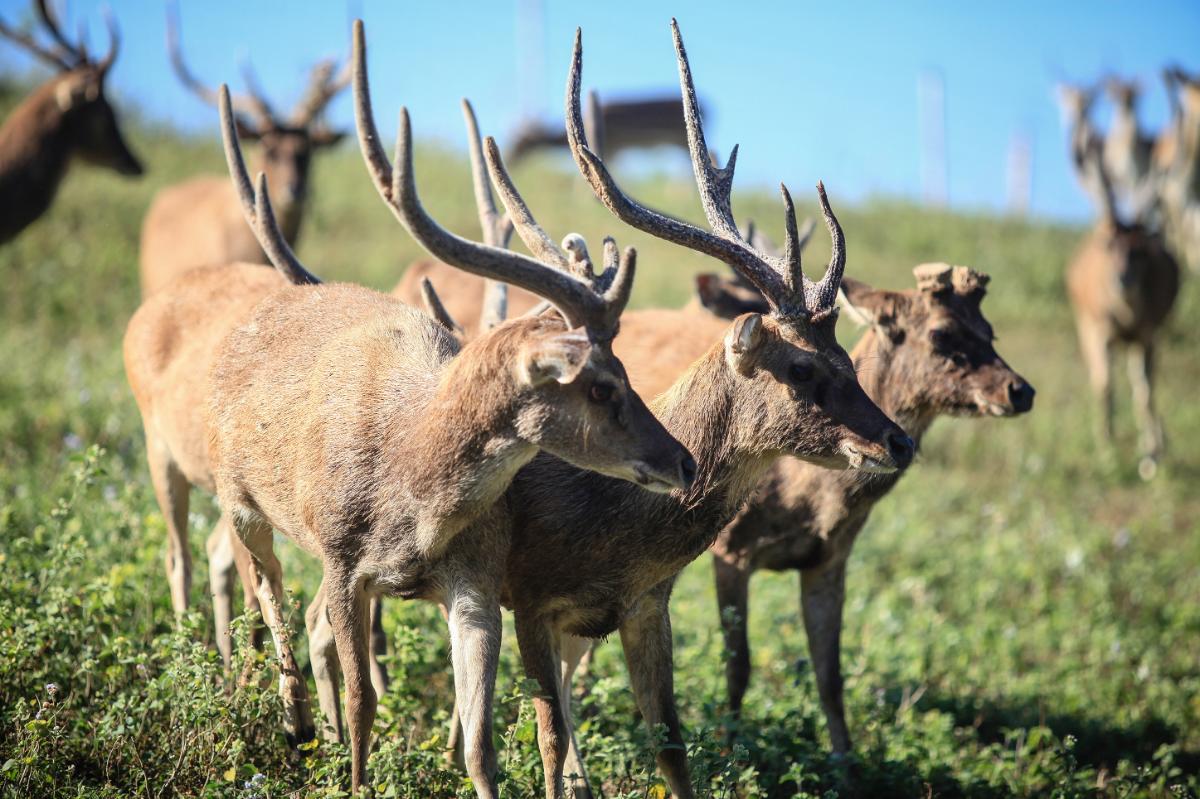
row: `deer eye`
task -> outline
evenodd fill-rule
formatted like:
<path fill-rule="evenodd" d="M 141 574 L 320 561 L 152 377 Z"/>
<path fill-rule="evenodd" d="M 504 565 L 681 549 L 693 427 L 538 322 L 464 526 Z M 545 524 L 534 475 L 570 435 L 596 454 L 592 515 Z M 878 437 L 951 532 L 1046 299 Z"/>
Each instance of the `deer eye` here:
<path fill-rule="evenodd" d="M 952 351 L 949 356 L 950 359 L 956 366 L 964 368 L 969 365 L 969 360 L 966 354 L 960 351 Z"/>
<path fill-rule="evenodd" d="M 611 384 L 605 383 L 594 383 L 590 386 L 588 397 L 591 402 L 597 404 L 606 404 L 610 402 L 614 393 L 614 388 Z"/>
<path fill-rule="evenodd" d="M 799 384 L 807 382 L 813 379 L 814 374 L 814 370 L 811 364 L 803 363 L 794 363 L 789 366 L 788 375 L 789 381 L 794 384 Z"/>

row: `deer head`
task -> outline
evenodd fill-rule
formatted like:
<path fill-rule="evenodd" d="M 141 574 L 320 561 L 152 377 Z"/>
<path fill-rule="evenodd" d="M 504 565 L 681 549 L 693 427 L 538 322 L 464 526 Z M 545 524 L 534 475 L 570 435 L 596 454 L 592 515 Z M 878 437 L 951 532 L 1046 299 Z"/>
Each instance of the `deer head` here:
<path fill-rule="evenodd" d="M 92 58 L 83 42 L 73 43 L 65 36 L 45 0 L 38 0 L 35 4 L 38 18 L 52 41 L 48 46 L 38 43 L 33 36 L 14 29 L 0 20 L 0 34 L 22 46 L 38 58 L 57 70 L 53 90 L 56 103 L 63 117 L 73 151 L 86 161 L 131 176 L 141 175 L 144 170 L 138 158 L 131 152 L 122 135 L 115 111 L 105 95 L 106 79 L 119 53 L 120 37 L 111 14 L 105 17 L 110 39 L 109 52 L 99 61 Z"/>
<path fill-rule="evenodd" d="M 835 339 L 836 298 L 845 264 L 844 237 L 822 185 L 818 184 L 818 197 L 833 244 L 831 260 L 821 280 L 814 282 L 804 275 L 800 255 L 802 246 L 790 194 L 781 186 L 785 212 L 786 241 L 782 256 L 775 257 L 757 248 L 739 232 L 731 211 L 731 191 L 737 146 L 723 169 L 714 165 L 705 141 L 690 66 L 676 22 L 672 20 L 691 159 L 703 206 L 711 231 L 662 215 L 633 201 L 619 189 L 602 160 L 588 145 L 580 108 L 582 57 L 581 32 L 577 30 L 567 92 L 568 137 L 576 163 L 598 197 L 617 217 L 640 230 L 714 257 L 728 264 L 762 295 L 767 312 L 746 313 L 735 319 L 724 340 L 725 358 L 738 404 L 757 424 L 766 449 L 833 466 L 870 468 L 886 471 L 906 467 L 913 457 L 913 442 L 871 402 L 856 380 L 852 363 Z"/>
<path fill-rule="evenodd" d="M 1126 112 L 1133 112 L 1141 92 L 1140 83 L 1136 80 L 1124 80 L 1115 76 L 1110 76 L 1104 82 L 1104 91 L 1115 106 Z"/>
<path fill-rule="evenodd" d="M 462 355 L 514 343 L 519 354 L 511 367 L 519 413 L 518 431 L 524 439 L 577 466 L 634 482 L 652 490 L 662 491 L 690 486 L 696 467 L 689 453 L 669 435 L 631 387 L 624 368 L 610 346 L 632 287 L 637 255 L 631 247 L 619 254 L 613 239 L 604 240 L 602 271 L 597 274 L 583 238 L 570 233 L 559 247 L 538 225 L 507 172 L 494 139 L 487 137 L 482 148 L 488 170 L 507 212 L 507 221 L 482 210 L 492 204 L 481 170 L 476 168 L 476 186 L 487 243 L 471 242 L 443 229 L 424 209 L 417 193 L 412 157 L 411 128 L 407 109 L 401 109 L 394 167 L 382 149 L 370 101 L 363 27 L 360 20 L 354 26 L 354 91 L 356 123 L 364 160 L 381 197 L 403 226 L 432 255 L 467 272 L 524 288 L 551 301 L 560 315 L 516 318 L 469 342 Z M 504 249 L 509 224 L 533 254 L 533 258 Z M 465 105 L 473 149 L 479 147 L 473 116 Z"/>
<path fill-rule="evenodd" d="M 891 388 L 904 395 L 903 406 L 930 417 L 937 414 L 1011 416 L 1031 410 L 1035 390 L 995 352 L 993 329 L 980 308 L 990 276 L 966 267 L 932 262 L 913 268 L 918 288 L 901 291 L 880 290 L 850 278 L 842 280 L 843 306 L 852 318 L 871 327 L 888 358 Z"/>
<path fill-rule="evenodd" d="M 243 78 L 246 85 L 246 93 L 230 96 L 239 137 L 259 143 L 260 166 L 282 207 L 284 229 L 293 240 L 299 227 L 300 209 L 307 197 L 309 169 L 313 152 L 335 145 L 344 138 L 345 132 L 331 130 L 324 121 L 323 112 L 330 102 L 349 85 L 350 73 L 348 62 L 339 72 L 333 60 L 324 60 L 313 66 L 305 93 L 289 115 L 279 115 L 266 97 L 253 71 L 248 64 L 243 66 Z M 219 103 L 218 92 L 200 82 L 186 66 L 181 50 L 178 21 L 175 14 L 168 14 L 167 45 L 174 72 L 182 84 L 203 101 L 216 107 Z"/>

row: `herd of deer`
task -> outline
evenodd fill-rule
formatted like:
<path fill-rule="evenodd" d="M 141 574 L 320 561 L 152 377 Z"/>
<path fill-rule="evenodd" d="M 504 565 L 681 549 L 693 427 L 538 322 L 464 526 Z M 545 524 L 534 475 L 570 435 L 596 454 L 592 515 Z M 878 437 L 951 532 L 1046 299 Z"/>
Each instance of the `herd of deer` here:
<path fill-rule="evenodd" d="M 303 674 L 292 651 L 275 530 L 321 560 L 324 579 L 304 618 L 325 736 L 351 745 L 353 790 L 364 786 L 377 696 L 387 685 L 379 600 L 386 596 L 437 602 L 449 626 L 456 702 L 451 740 L 480 797 L 496 796 L 492 709 L 504 606 L 512 610 L 524 670 L 540 686 L 535 702 L 547 797 L 592 795 L 571 722 L 572 678 L 593 640 L 618 632 L 638 707 L 647 724 L 667 729 L 657 760 L 675 796 L 693 796 L 672 683 L 671 589 L 680 571 L 707 549 L 713 554 L 731 708 L 738 713 L 749 681 L 748 587 L 755 569 L 799 570 L 804 625 L 835 754 L 852 748 L 843 708 L 839 648 L 847 559 L 875 503 L 892 489 L 937 416 L 1013 416 L 1032 409 L 1034 390 L 995 352 L 993 330 L 981 310 L 989 276 L 966 267 L 932 263 L 915 267 L 916 288 L 878 290 L 847 277 L 844 235 L 820 183 L 816 192 L 834 247 L 821 280 L 810 280 L 800 262 L 813 225 L 798 226 L 790 194 L 782 185 L 786 237 L 781 250 L 752 228 L 740 231 L 730 207 L 736 148 L 720 168 L 707 147 L 686 50 L 673 21 L 684 127 L 708 229 L 652 211 L 622 192 L 591 140 L 603 134 L 603 121 L 581 109 L 582 41 L 577 31 L 567 86 L 565 138 L 579 171 L 601 203 L 623 223 L 731 266 L 734 276 L 700 275 L 694 302 L 681 309 L 627 310 L 637 255 L 605 238 L 598 263 L 578 233 L 556 242 L 536 223 L 490 137 L 481 141 L 473 110 L 463 101 L 482 240 L 451 234 L 427 214 L 417 193 L 408 112 L 402 108 L 394 160 L 384 153 L 371 106 L 363 25 L 357 22 L 350 64 L 319 63 L 296 111 L 281 118 L 250 77 L 243 96 L 205 87 L 185 66 L 174 24 L 169 37 L 171 61 L 185 86 L 218 108 L 231 182 L 204 176 L 161 191 L 144 218 L 140 267 L 144 297 L 123 339 L 127 376 L 143 420 L 149 470 L 168 533 L 167 576 L 177 615 L 190 604 L 189 491 L 194 486 L 217 496 L 222 514 L 207 543 L 218 647 L 229 665 L 235 588 L 262 617 L 275 645 L 288 738 L 297 743 L 317 735 Z M 0 24 L 0 31 L 59 68 L 61 72 L 16 109 L 0 131 L 0 181 L 6 240 L 47 207 L 72 153 L 134 175 L 142 168 L 123 142 L 103 90 L 118 44 L 98 63 L 64 36 L 43 0 L 35 4 L 54 45 Z M 403 228 L 438 260 L 413 265 L 390 296 L 354 285 L 322 283 L 293 253 L 308 197 L 310 156 L 341 138 L 320 121 L 326 104 L 352 84 L 358 139 L 369 177 Z M 1145 224 L 1118 222 L 1108 157 L 1089 141 L 1080 159 L 1098 174 L 1105 215 L 1068 274 L 1091 366 L 1103 371 L 1112 340 L 1138 343 L 1147 458 L 1157 458 L 1162 442 L 1148 393 L 1152 334 L 1175 287 L 1170 255 Z M 867 330 L 849 355 L 833 335 L 840 308 Z M 258 141 L 259 176 L 250 179 L 238 140 Z M 1197 135 L 1181 124 L 1178 148 L 1195 150 Z M 507 249 L 514 232 L 532 255 Z"/>

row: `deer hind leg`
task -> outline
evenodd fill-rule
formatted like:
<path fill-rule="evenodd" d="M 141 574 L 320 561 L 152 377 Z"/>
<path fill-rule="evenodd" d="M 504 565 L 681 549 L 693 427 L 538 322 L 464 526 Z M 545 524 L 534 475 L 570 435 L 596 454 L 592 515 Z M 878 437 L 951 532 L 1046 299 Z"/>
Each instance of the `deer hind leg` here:
<path fill-rule="evenodd" d="M 843 558 L 816 568 L 802 571 L 800 577 L 802 611 L 818 692 L 825 715 L 834 753 L 840 755 L 850 752 L 851 742 L 844 714 L 843 683 L 840 667 L 840 639 L 842 623 L 846 562 Z"/>
<path fill-rule="evenodd" d="M 458 695 L 456 691 L 454 701 L 448 725 L 448 733 L 447 742 L 444 754 L 447 762 L 455 765 L 462 770 L 466 769 L 463 747 L 463 736 Z M 449 624 L 449 610 L 444 602 L 438 605 L 444 620 Z"/>
<path fill-rule="evenodd" d="M 344 742 L 343 734 L 344 726 L 340 693 L 341 670 L 333 628 L 329 616 L 326 595 L 326 585 L 324 579 L 306 611 L 305 620 L 309 644 L 310 661 L 317 689 L 319 705 L 323 716 L 322 736 L 329 741 Z"/>
<path fill-rule="evenodd" d="M 673 653 L 668 605 L 671 586 L 668 582 L 643 599 L 634 613 L 621 624 L 620 633 L 632 689 L 638 706 L 647 725 L 653 731 L 659 723 L 666 727 L 666 743 L 656 754 L 657 762 L 669 785 L 672 793 L 678 799 L 692 799 L 694 795 L 681 728 L 673 692 Z"/>
<path fill-rule="evenodd" d="M 334 636 L 337 658 L 341 666 L 345 684 L 346 717 L 351 751 L 352 792 L 356 793 L 368 784 L 367 770 L 371 733 L 377 707 L 377 696 L 371 681 L 369 654 L 370 617 L 369 600 L 363 585 L 352 577 L 350 569 L 334 569 L 327 563 L 323 583 L 328 620 Z"/>
<path fill-rule="evenodd" d="M 1112 342 L 1106 331 L 1099 325 L 1082 320 L 1077 320 L 1077 327 L 1080 343 L 1092 390 L 1100 404 L 1101 417 L 1098 429 L 1099 440 L 1105 443 L 1111 443 L 1113 439 L 1113 402 L 1111 380 Z"/>
<path fill-rule="evenodd" d="M 235 564 L 242 588 L 244 613 L 248 615 L 251 623 L 250 642 L 255 650 L 261 650 L 264 642 L 263 617 L 257 593 L 257 579 L 252 572 L 252 558 L 249 551 L 238 536 L 231 521 L 229 535 Z"/>
<path fill-rule="evenodd" d="M 383 609 L 381 597 L 375 596 L 370 599 L 370 656 L 371 680 L 377 694 L 381 696 L 386 693 L 389 682 L 389 676 L 385 666 L 379 661 L 379 657 L 387 653 L 387 638 L 383 626 Z"/>
<path fill-rule="evenodd" d="M 729 706 L 735 717 L 739 716 L 751 673 L 748 633 L 748 586 L 750 575 L 749 569 L 720 555 L 715 554 L 713 559 L 718 607 L 727 657 L 725 667 Z"/>
<path fill-rule="evenodd" d="M 1140 454 L 1139 473 L 1143 479 L 1150 479 L 1155 475 L 1164 447 L 1164 437 L 1161 422 L 1154 407 L 1153 388 L 1154 349 L 1152 342 L 1140 342 L 1130 347 L 1128 354 L 1128 368 L 1133 397 L 1133 403 L 1139 429 L 1139 448 Z"/>
<path fill-rule="evenodd" d="M 192 562 L 188 535 L 189 483 L 178 467 L 165 444 L 147 432 L 147 448 L 148 464 L 157 502 L 163 515 L 168 535 L 168 543 L 165 564 L 173 608 L 178 620 L 188 609 L 192 575 Z"/>
<path fill-rule="evenodd" d="M 239 518 L 235 515 L 234 526 L 238 536 L 251 555 L 250 568 L 265 621 L 273 639 L 280 668 L 280 689 L 285 715 L 285 731 L 291 743 L 299 743 L 311 740 L 315 734 L 305 680 L 297 665 L 290 641 L 285 612 L 286 600 L 282 583 L 282 567 L 274 553 L 271 527 L 260 520 Z"/>
<path fill-rule="evenodd" d="M 570 787 L 574 799 L 592 799 L 593 795 L 585 766 L 574 730 L 572 708 L 572 685 L 574 677 L 582 661 L 592 653 L 593 640 L 564 634 L 560 640 L 561 676 L 559 696 L 567 731 L 567 741 L 568 749 L 564 766 L 564 775 L 567 783 Z"/>
<path fill-rule="evenodd" d="M 238 573 L 234 551 L 235 535 L 229 515 L 223 511 L 206 541 L 206 548 L 209 565 L 209 581 L 214 613 L 216 646 L 221 655 L 226 672 L 230 671 L 232 659 L 232 641 L 230 628 L 233 615 L 234 581 Z"/>
<path fill-rule="evenodd" d="M 539 750 L 543 765 L 546 799 L 561 799 L 563 795 L 563 769 L 569 748 L 567 716 L 563 706 L 561 661 L 558 636 L 541 618 L 531 618 L 518 610 L 514 618 L 520 652 L 526 677 L 537 682 L 539 690 L 533 701 L 537 718 Z"/>
<path fill-rule="evenodd" d="M 447 597 L 448 620 L 451 638 L 453 668 L 457 703 L 462 726 L 466 768 L 480 799 L 495 799 L 497 792 L 496 782 L 497 760 L 492 738 L 493 700 L 502 629 L 499 601 L 495 595 L 475 585 L 460 583 L 452 588 Z"/>

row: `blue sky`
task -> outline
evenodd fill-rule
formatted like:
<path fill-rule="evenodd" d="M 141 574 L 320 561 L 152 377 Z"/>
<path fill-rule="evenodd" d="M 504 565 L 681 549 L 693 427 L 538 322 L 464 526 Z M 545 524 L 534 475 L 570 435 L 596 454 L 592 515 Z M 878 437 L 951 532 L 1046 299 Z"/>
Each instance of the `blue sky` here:
<path fill-rule="evenodd" d="M 1078 220 L 1089 211 L 1070 174 L 1052 86 L 1056 79 L 1086 80 L 1109 70 L 1140 76 L 1147 89 L 1143 102 L 1144 125 L 1156 130 L 1168 113 L 1157 73 L 1169 59 L 1200 70 L 1200 3 L 1194 0 L 1059 2 L 848 2 L 668 3 L 628 0 L 585 3 L 514 0 L 474 4 L 451 2 L 292 2 L 184 0 L 181 10 L 185 51 L 193 70 L 205 80 L 238 82 L 238 60 L 249 56 L 269 93 L 292 103 L 314 58 L 347 52 L 351 16 L 366 19 L 373 90 L 380 127 L 391 131 L 399 104 L 410 106 L 416 135 L 463 143 L 458 97 L 473 99 L 484 130 L 503 140 L 526 108 L 559 117 L 573 30 L 582 25 L 585 48 L 584 84 L 610 96 L 678 90 L 668 22 L 678 15 L 700 94 L 710 109 L 709 142 L 722 153 L 740 142 L 739 185 L 787 183 L 800 189 L 823 178 L 833 194 L 856 200 L 876 194 L 921 196 L 916 85 L 922 73 L 937 72 L 944 82 L 949 203 L 961 209 L 1004 208 L 1006 163 L 1013 134 L 1028 136 L 1033 146 L 1032 206 L 1035 213 Z M 147 0 L 110 0 L 126 40 L 113 78 L 119 94 L 140 103 L 150 115 L 195 131 L 216 130 L 214 113 L 180 88 L 170 71 L 164 48 L 165 5 Z M 104 41 L 99 0 L 69 0 L 71 27 L 86 19 L 95 48 Z M 12 22 L 29 18 L 25 0 L 0 0 L 0 14 Z M 0 68 L 25 68 L 29 62 L 11 47 L 2 46 Z M 334 123 L 353 125 L 348 96 L 330 110 Z M 685 170 L 683 157 L 661 152 L 652 167 Z M 541 11 L 541 25 L 518 24 L 518 9 Z"/>

